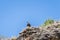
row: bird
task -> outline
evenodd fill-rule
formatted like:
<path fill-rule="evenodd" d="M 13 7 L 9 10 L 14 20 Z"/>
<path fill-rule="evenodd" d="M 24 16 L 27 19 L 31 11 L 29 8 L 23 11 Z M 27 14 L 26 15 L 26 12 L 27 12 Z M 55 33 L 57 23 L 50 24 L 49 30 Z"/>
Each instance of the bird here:
<path fill-rule="evenodd" d="M 30 29 L 31 27 L 31 25 L 28 21 L 27 23 L 27 29 Z"/>
<path fill-rule="evenodd" d="M 31 27 L 31 25 L 28 21 L 27 23 L 27 27 Z"/>

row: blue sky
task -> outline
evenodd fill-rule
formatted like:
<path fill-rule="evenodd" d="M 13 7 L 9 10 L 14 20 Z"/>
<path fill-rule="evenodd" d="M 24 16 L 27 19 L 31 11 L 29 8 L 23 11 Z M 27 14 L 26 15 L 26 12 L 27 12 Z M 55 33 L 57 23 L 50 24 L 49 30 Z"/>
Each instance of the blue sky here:
<path fill-rule="evenodd" d="M 27 21 L 29 21 L 30 22 L 32 26 L 38 26 L 42 24 L 43 24 L 44 21 L 49 18 L 52 19 L 59 20 L 60 18 L 60 0 L 0 0 L 0 35 L 3 35 L 9 37 L 13 36 L 17 36 L 19 33 L 20 32 L 24 29 L 26 28 Z"/>

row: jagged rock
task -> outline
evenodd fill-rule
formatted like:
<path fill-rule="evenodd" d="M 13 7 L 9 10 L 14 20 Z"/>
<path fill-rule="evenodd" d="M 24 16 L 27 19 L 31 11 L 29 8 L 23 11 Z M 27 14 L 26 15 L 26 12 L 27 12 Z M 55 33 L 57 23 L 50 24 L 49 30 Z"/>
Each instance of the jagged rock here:
<path fill-rule="evenodd" d="M 60 22 L 54 22 L 53 24 L 45 26 L 44 28 L 42 27 L 38 28 L 40 27 L 37 28 L 33 27 L 26 28 L 24 31 L 20 33 L 19 37 L 17 37 L 17 40 L 60 40 L 60 28 L 57 26 L 60 26 Z"/>

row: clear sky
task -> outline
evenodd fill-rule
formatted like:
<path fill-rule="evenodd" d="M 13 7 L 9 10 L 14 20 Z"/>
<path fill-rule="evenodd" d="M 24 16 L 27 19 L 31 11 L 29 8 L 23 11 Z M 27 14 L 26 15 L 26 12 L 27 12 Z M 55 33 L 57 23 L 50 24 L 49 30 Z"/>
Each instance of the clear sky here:
<path fill-rule="evenodd" d="M 19 33 L 20 32 L 25 28 L 26 28 L 27 21 L 29 21 L 30 22 L 32 26 L 38 26 L 42 24 L 45 20 L 49 18 L 53 19 L 58 20 L 60 19 L 60 0 L 0 0 L 0 35 L 3 35 L 9 37 L 13 36 L 17 36 Z"/>

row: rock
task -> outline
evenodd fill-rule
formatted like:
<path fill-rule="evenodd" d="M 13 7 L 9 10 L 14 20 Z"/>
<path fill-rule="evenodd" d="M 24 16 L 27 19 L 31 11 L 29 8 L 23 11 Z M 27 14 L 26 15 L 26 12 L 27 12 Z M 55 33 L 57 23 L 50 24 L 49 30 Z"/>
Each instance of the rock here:
<path fill-rule="evenodd" d="M 60 40 L 60 28 L 57 27 L 60 26 L 60 22 L 54 22 L 53 24 L 45 26 L 44 28 L 42 27 L 38 28 L 40 27 L 37 28 L 33 27 L 27 28 L 22 32 L 20 34 L 18 38 L 17 36 L 17 40 Z"/>

